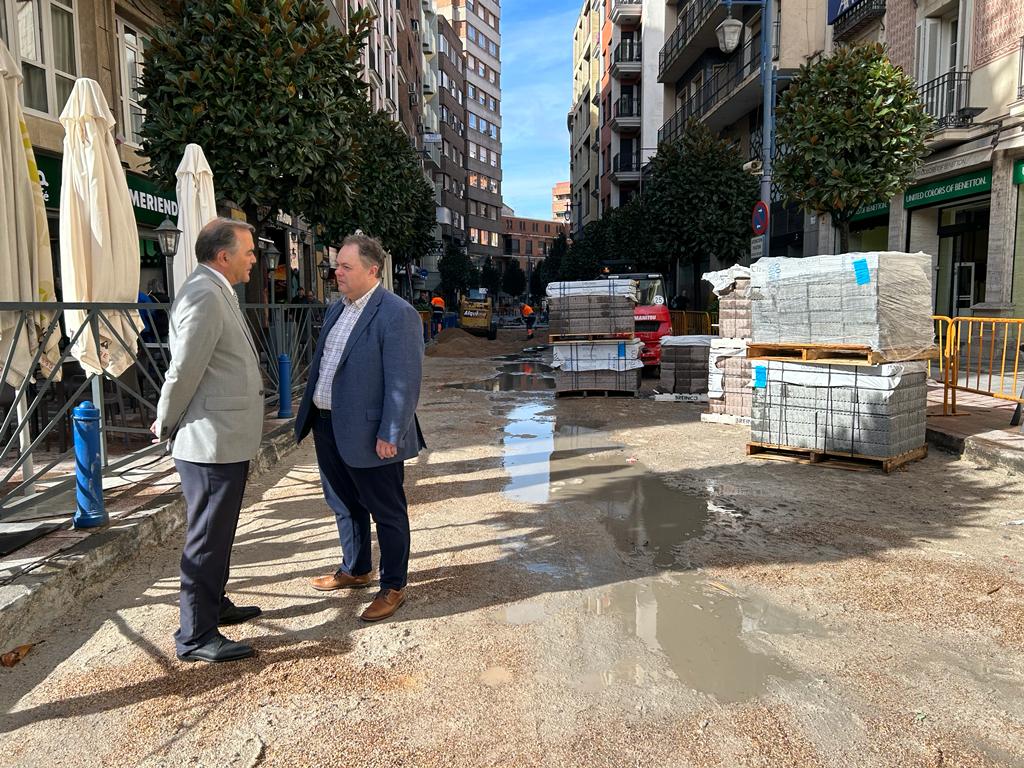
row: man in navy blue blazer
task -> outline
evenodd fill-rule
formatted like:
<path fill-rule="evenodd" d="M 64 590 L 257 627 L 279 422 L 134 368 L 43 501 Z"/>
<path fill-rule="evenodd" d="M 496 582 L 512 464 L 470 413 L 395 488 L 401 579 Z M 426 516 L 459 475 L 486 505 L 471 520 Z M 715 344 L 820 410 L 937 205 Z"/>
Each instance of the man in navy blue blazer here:
<path fill-rule="evenodd" d="M 326 501 L 335 514 L 343 558 L 336 572 L 312 580 L 312 587 L 321 591 L 368 587 L 372 580 L 370 520 L 376 524 L 380 555 L 380 591 L 360 617 L 368 622 L 388 618 L 404 603 L 410 550 L 410 527 L 404 485 L 404 462 L 415 457 L 425 445 L 415 412 L 420 392 L 423 357 L 423 337 L 421 316 L 410 304 L 385 289 L 380 282 L 386 254 L 378 240 L 359 234 L 346 238 L 337 260 L 336 279 L 344 298 L 328 307 L 296 422 L 296 437 L 299 442 L 312 431 Z"/>

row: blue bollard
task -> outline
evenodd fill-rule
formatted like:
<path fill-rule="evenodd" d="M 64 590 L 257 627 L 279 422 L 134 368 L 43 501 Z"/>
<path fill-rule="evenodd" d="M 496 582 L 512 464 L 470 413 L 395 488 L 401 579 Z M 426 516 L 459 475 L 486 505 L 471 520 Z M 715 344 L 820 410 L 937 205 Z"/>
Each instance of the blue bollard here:
<path fill-rule="evenodd" d="M 289 356 L 285 354 L 281 354 L 278 359 L 279 365 L 279 406 L 278 419 L 292 418 L 292 364 Z"/>
<path fill-rule="evenodd" d="M 106 525 L 110 521 L 104 506 L 103 488 L 103 471 L 100 448 L 100 411 L 89 401 L 85 401 L 73 410 L 73 425 L 76 462 L 77 494 L 77 507 L 73 519 L 74 528 L 91 528 Z"/>

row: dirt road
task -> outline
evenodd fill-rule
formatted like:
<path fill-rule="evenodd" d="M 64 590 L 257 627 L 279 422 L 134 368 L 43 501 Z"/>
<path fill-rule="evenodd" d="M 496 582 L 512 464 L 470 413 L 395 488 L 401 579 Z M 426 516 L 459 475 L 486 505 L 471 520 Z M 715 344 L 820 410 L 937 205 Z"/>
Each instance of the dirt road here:
<path fill-rule="evenodd" d="M 372 593 L 313 593 L 306 581 L 338 565 L 335 525 L 322 500 L 311 445 L 250 488 L 235 549 L 230 590 L 238 604 L 260 604 L 265 615 L 231 633 L 256 645 L 258 658 L 229 666 L 185 666 L 174 659 L 178 551 L 158 551 L 118 572 L 101 599 L 68 612 L 18 667 L 0 671 L 0 766 L 652 766 L 1024 766 L 1024 525 L 1023 483 L 939 453 L 892 476 L 759 461 L 743 456 L 743 430 L 699 423 L 699 407 L 646 400 L 554 400 L 534 353 L 518 361 L 430 357 L 420 413 L 432 450 L 408 469 L 414 550 L 408 603 L 391 622 L 366 626 L 355 618 Z"/>

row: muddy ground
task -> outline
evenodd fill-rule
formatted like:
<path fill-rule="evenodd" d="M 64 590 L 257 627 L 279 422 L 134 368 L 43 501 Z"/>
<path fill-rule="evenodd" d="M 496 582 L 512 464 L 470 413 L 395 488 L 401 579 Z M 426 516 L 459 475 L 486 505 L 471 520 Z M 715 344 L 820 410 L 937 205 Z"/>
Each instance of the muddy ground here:
<path fill-rule="evenodd" d="M 699 423 L 700 407 L 648 400 L 554 399 L 533 352 L 525 354 L 526 371 L 511 360 L 434 356 L 428 360 L 420 416 L 432 450 L 407 469 L 414 539 L 408 602 L 391 622 L 367 626 L 356 619 L 372 593 L 315 594 L 306 581 L 338 565 L 335 527 L 320 495 L 312 449 L 308 444 L 250 488 L 236 544 L 230 592 L 239 604 L 260 604 L 264 617 L 229 633 L 258 647 L 258 658 L 232 665 L 186 666 L 175 661 L 171 636 L 176 626 L 177 551 L 158 551 L 117 571 L 100 600 L 70 608 L 19 666 L 0 670 L 0 765 L 7 766 L 835 766 L 1024 766 L 1024 525 L 1024 482 L 938 452 L 892 476 L 756 460 L 744 456 L 744 429 Z M 476 354 L 509 353 L 523 343 L 507 336 Z"/>

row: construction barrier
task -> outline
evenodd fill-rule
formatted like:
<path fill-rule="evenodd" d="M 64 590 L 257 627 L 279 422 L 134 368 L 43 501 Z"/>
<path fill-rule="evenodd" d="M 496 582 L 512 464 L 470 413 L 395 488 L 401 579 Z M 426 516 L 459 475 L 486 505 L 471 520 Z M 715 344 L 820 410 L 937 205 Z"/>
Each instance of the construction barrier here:
<path fill-rule="evenodd" d="M 712 335 L 712 318 L 710 313 L 698 311 L 671 311 L 672 336 L 703 335 Z"/>
<path fill-rule="evenodd" d="M 1009 402 L 1024 403 L 1024 369 L 1021 364 L 1021 348 L 1024 343 L 1024 318 L 957 317 L 949 319 L 946 348 L 948 352 L 949 369 L 944 379 L 944 415 L 957 414 L 956 393 L 960 391 L 984 395 Z"/>

